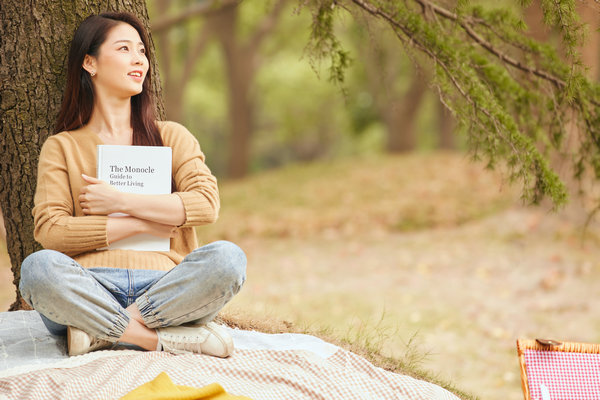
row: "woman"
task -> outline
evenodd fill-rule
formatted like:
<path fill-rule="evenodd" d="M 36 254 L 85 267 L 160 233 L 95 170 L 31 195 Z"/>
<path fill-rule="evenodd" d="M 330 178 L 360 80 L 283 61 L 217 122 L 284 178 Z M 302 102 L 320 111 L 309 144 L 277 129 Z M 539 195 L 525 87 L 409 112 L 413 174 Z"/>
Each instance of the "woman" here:
<path fill-rule="evenodd" d="M 155 122 L 148 59 L 148 37 L 138 18 L 126 13 L 105 13 L 87 18 L 76 31 L 70 48 L 66 88 L 54 135 L 45 142 L 40 153 L 37 188 L 34 201 L 35 237 L 46 249 L 30 255 L 22 264 L 20 290 L 25 300 L 39 313 L 51 333 L 67 335 L 69 355 L 76 355 L 111 346 L 116 342 L 129 343 L 148 350 L 201 353 L 224 357 L 231 355 L 233 344 L 226 329 L 211 322 L 218 312 L 239 290 L 245 279 L 246 257 L 235 244 L 221 241 L 198 248 L 194 226 L 215 222 L 218 215 L 219 200 L 216 180 L 204 163 L 204 157 L 196 140 L 185 128 L 174 122 Z M 96 178 L 96 146 L 100 144 L 167 146 L 172 147 L 172 193 L 163 195 L 140 195 L 122 193 Z M 129 250 L 105 250 L 109 244 L 139 233 L 146 233 L 170 239 L 170 252 L 145 252 Z M 110 217 L 111 213 L 126 213 L 127 217 Z"/>

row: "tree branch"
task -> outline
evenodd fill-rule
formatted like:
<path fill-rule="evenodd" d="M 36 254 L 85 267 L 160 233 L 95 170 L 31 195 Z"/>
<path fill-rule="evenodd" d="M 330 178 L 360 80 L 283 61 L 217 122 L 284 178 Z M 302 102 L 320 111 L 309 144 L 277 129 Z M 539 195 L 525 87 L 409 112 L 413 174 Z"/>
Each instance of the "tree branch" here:
<path fill-rule="evenodd" d="M 241 0 L 205 0 L 191 6 L 174 16 L 163 17 L 152 24 L 152 33 L 165 31 L 178 24 L 200 15 L 208 15 L 218 10 L 219 8 L 241 3 Z"/>
<path fill-rule="evenodd" d="M 532 68 L 525 65 L 519 61 L 503 53 L 482 37 L 467 23 L 455 14 L 442 7 L 425 0 L 415 0 L 424 7 L 431 9 L 437 14 L 445 18 L 458 23 L 473 40 L 502 61 L 518 69 L 535 75 L 554 84 L 556 87 L 563 87 L 567 84 L 563 80 L 536 68 Z M 381 17 L 397 28 L 401 28 L 400 24 L 391 16 L 387 13 L 376 7 L 361 0 L 350 0 L 355 4 L 372 14 L 377 15 Z"/>
<path fill-rule="evenodd" d="M 182 87 L 186 84 L 190 77 L 197 60 L 202 54 L 206 48 L 208 43 L 211 36 L 209 28 L 208 29 L 209 24 L 205 24 L 192 51 L 187 58 L 182 72 L 181 83 Z"/>
<path fill-rule="evenodd" d="M 503 125 L 493 113 L 484 107 L 481 107 L 478 103 L 462 86 L 455 76 L 451 72 L 449 66 L 445 64 L 441 59 L 426 46 L 417 39 L 412 36 L 408 28 L 399 23 L 386 13 L 379 9 L 361 0 L 350 0 L 359 6 L 369 13 L 376 16 L 382 17 L 396 28 L 405 34 L 410 42 L 426 54 L 438 65 L 444 70 L 447 77 L 465 100 L 472 106 L 475 112 L 480 112 L 485 115 L 493 126 L 498 135 L 511 149 L 514 156 L 518 158 L 520 163 L 525 164 L 521 156 L 521 152 L 515 147 L 515 143 L 507 137 L 505 132 L 501 125 Z M 475 122 L 485 131 L 487 128 L 483 126 L 478 118 L 475 118 Z M 400 36 L 397 31 L 396 34 L 400 40 L 407 40 Z"/>

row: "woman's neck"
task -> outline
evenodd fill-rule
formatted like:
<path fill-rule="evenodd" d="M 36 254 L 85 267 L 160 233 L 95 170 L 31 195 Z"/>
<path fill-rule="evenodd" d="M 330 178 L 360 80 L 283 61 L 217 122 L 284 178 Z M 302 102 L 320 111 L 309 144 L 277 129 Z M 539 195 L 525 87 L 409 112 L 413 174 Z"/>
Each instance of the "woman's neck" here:
<path fill-rule="evenodd" d="M 93 111 L 87 126 L 94 131 L 95 131 L 105 144 L 132 145 L 133 132 L 131 124 L 131 98 L 119 99 L 113 98 L 109 99 L 98 96 L 95 102 Z"/>

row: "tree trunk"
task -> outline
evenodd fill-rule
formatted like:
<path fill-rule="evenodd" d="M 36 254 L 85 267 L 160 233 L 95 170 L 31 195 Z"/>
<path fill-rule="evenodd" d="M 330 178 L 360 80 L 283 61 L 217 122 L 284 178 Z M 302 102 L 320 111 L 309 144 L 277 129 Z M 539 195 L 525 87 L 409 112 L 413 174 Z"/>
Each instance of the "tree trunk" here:
<path fill-rule="evenodd" d="M 228 175 L 232 178 L 240 178 L 247 175 L 250 163 L 250 153 L 251 139 L 253 131 L 253 103 L 250 98 L 250 84 L 252 81 L 253 70 L 240 51 L 232 51 L 228 58 L 228 65 L 227 72 L 229 85 L 230 105 L 230 121 L 231 125 L 230 152 L 228 163 Z"/>
<path fill-rule="evenodd" d="M 385 112 L 385 122 L 387 126 L 388 135 L 387 152 L 407 152 L 415 149 L 417 142 L 417 133 L 415 128 L 417 113 L 419 109 L 424 95 L 427 89 L 427 78 L 418 74 L 414 74 L 410 87 L 407 93 L 402 97 L 401 101 L 392 101 L 388 103 Z"/>
<path fill-rule="evenodd" d="M 183 119 L 183 93 L 192 75 L 193 67 L 205 50 L 209 42 L 215 37 L 219 43 L 224 57 L 228 87 L 229 147 L 227 174 L 234 179 L 247 175 L 250 161 L 250 147 L 253 131 L 253 102 L 251 98 L 252 81 L 258 66 L 258 53 L 261 43 L 275 27 L 286 5 L 289 0 L 275 0 L 269 13 L 257 23 L 246 39 L 241 39 L 237 34 L 240 1 L 234 0 L 219 0 L 200 2 L 191 5 L 176 15 L 168 15 L 168 0 L 158 0 L 158 11 L 160 15 L 155 22 L 157 35 L 161 44 L 161 58 L 168 69 L 165 73 L 165 88 L 164 95 L 167 101 L 169 117 L 178 120 Z M 178 61 L 182 65 L 176 70 L 170 62 L 172 58 L 168 54 L 171 47 L 167 38 L 168 30 L 172 27 L 197 16 L 206 16 L 206 21 L 199 35 L 188 33 L 188 38 L 196 35 L 183 58 Z"/>
<path fill-rule="evenodd" d="M 231 134 L 229 138 L 230 150 L 228 165 L 228 176 L 232 178 L 239 178 L 247 175 L 250 159 L 250 147 L 253 128 L 252 109 L 252 102 L 250 98 L 250 86 L 255 70 L 255 53 L 248 47 L 240 44 L 237 38 L 236 27 L 238 23 L 238 5 L 224 7 L 216 13 L 211 22 L 222 48 L 225 60 L 229 95 L 229 121 L 231 129 Z"/>
<path fill-rule="evenodd" d="M 40 248 L 33 238 L 33 220 L 31 212 L 36 184 L 38 155 L 41 146 L 53 129 L 62 98 L 65 82 L 68 47 L 75 29 L 84 18 L 91 14 L 114 10 L 130 11 L 138 16 L 147 24 L 148 19 L 145 0 L 108 0 L 91 2 L 86 0 L 38 0 L 30 3 L 17 0 L 1 0 L 0 8 L 0 205 L 3 211 L 7 235 L 7 246 L 14 276 L 14 284 L 18 287 L 21 264 L 25 257 Z M 153 70 L 154 90 L 157 94 L 158 116 L 164 116 L 163 107 L 160 98 L 160 83 L 155 61 L 151 60 Z M 9 309 L 16 310 L 26 306 L 17 290 L 16 302 Z"/>
<path fill-rule="evenodd" d="M 183 101 L 186 87 L 192 75 L 195 64 L 204 52 L 211 36 L 207 29 L 202 29 L 200 33 L 192 32 L 186 28 L 184 33 L 185 37 L 195 43 L 185 46 L 186 51 L 180 53 L 171 36 L 171 29 L 177 25 L 184 24 L 191 18 L 198 18 L 202 16 L 209 15 L 213 12 L 216 1 L 199 3 L 191 5 L 175 17 L 170 16 L 169 7 L 173 3 L 169 0 L 155 0 L 157 16 L 152 22 L 154 37 L 157 41 L 159 49 L 159 58 L 163 79 L 163 95 L 167 119 L 173 121 L 182 122 L 184 115 Z M 233 0 L 228 0 L 228 5 Z"/>

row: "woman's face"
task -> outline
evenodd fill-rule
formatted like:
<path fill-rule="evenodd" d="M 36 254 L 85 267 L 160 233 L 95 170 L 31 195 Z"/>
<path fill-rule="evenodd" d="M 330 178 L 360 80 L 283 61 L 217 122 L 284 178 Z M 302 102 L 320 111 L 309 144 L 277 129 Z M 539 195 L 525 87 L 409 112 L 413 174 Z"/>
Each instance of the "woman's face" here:
<path fill-rule="evenodd" d="M 95 75 L 92 79 L 97 93 L 102 93 L 122 98 L 134 96 L 142 91 L 143 83 L 149 68 L 148 60 L 145 53 L 144 45 L 136 29 L 125 23 L 120 23 L 109 31 L 106 39 L 100 47 L 98 57 L 91 57 L 91 62 L 95 63 Z M 85 56 L 87 61 L 89 56 Z"/>

